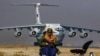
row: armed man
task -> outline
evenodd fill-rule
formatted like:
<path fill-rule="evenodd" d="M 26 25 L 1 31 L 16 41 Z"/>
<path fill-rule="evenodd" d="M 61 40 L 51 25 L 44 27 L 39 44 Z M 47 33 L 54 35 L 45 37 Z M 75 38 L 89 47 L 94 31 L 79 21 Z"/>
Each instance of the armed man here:
<path fill-rule="evenodd" d="M 44 32 L 42 37 L 41 37 L 39 41 L 40 49 L 40 56 L 44 55 L 49 56 L 56 56 L 56 53 L 59 54 L 61 53 L 57 47 L 56 49 L 57 44 L 57 40 L 55 35 L 53 35 L 53 30 L 50 28 L 48 28 L 46 32 Z"/>

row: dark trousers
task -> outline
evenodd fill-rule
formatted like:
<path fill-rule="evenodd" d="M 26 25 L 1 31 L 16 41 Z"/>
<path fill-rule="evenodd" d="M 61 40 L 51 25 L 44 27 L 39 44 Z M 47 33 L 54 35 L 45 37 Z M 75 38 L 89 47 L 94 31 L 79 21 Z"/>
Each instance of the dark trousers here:
<path fill-rule="evenodd" d="M 42 47 L 40 50 L 40 56 L 44 55 L 49 56 L 56 56 L 57 49 L 55 47 L 51 47 L 45 46 L 46 47 Z"/>

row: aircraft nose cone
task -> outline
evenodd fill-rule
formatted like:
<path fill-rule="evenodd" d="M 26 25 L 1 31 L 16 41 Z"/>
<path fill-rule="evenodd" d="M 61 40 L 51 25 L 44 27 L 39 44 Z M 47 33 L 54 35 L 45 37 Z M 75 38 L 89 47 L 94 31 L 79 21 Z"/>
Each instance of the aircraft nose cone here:
<path fill-rule="evenodd" d="M 60 42 L 62 42 L 63 39 L 65 35 L 63 34 L 65 33 L 58 33 L 60 34 L 55 36 L 57 36 L 57 40 Z"/>

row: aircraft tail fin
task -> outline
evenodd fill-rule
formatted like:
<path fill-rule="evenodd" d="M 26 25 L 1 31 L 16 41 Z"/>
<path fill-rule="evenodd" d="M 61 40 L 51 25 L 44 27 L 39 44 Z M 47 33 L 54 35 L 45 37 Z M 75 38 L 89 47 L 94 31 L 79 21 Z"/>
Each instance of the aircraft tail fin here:
<path fill-rule="evenodd" d="M 42 24 L 41 21 L 40 17 L 39 8 L 41 6 L 49 6 L 58 7 L 58 5 L 51 5 L 47 4 L 35 3 L 26 3 L 24 4 L 14 4 L 12 5 L 23 6 L 34 6 L 35 7 L 36 17 L 36 24 Z"/>

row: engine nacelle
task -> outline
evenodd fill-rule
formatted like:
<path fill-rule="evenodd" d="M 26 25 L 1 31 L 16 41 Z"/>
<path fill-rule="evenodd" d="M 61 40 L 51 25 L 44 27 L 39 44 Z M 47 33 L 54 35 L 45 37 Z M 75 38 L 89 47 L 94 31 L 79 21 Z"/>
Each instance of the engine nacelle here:
<path fill-rule="evenodd" d="M 16 33 L 15 31 L 15 36 L 18 37 L 19 37 L 23 34 L 19 31 L 17 31 Z"/>
<path fill-rule="evenodd" d="M 81 38 L 85 38 L 88 37 L 88 33 L 84 32 L 83 31 L 80 35 Z"/>
<path fill-rule="evenodd" d="M 34 36 L 36 36 L 37 32 L 35 31 L 30 31 L 29 34 L 31 37 Z"/>
<path fill-rule="evenodd" d="M 40 29 L 36 28 L 32 29 L 29 33 L 29 36 L 33 37 L 34 36 L 35 36 L 39 33 Z"/>
<path fill-rule="evenodd" d="M 68 36 L 71 37 L 72 37 L 76 36 L 76 32 L 74 31 L 70 31 Z"/>

